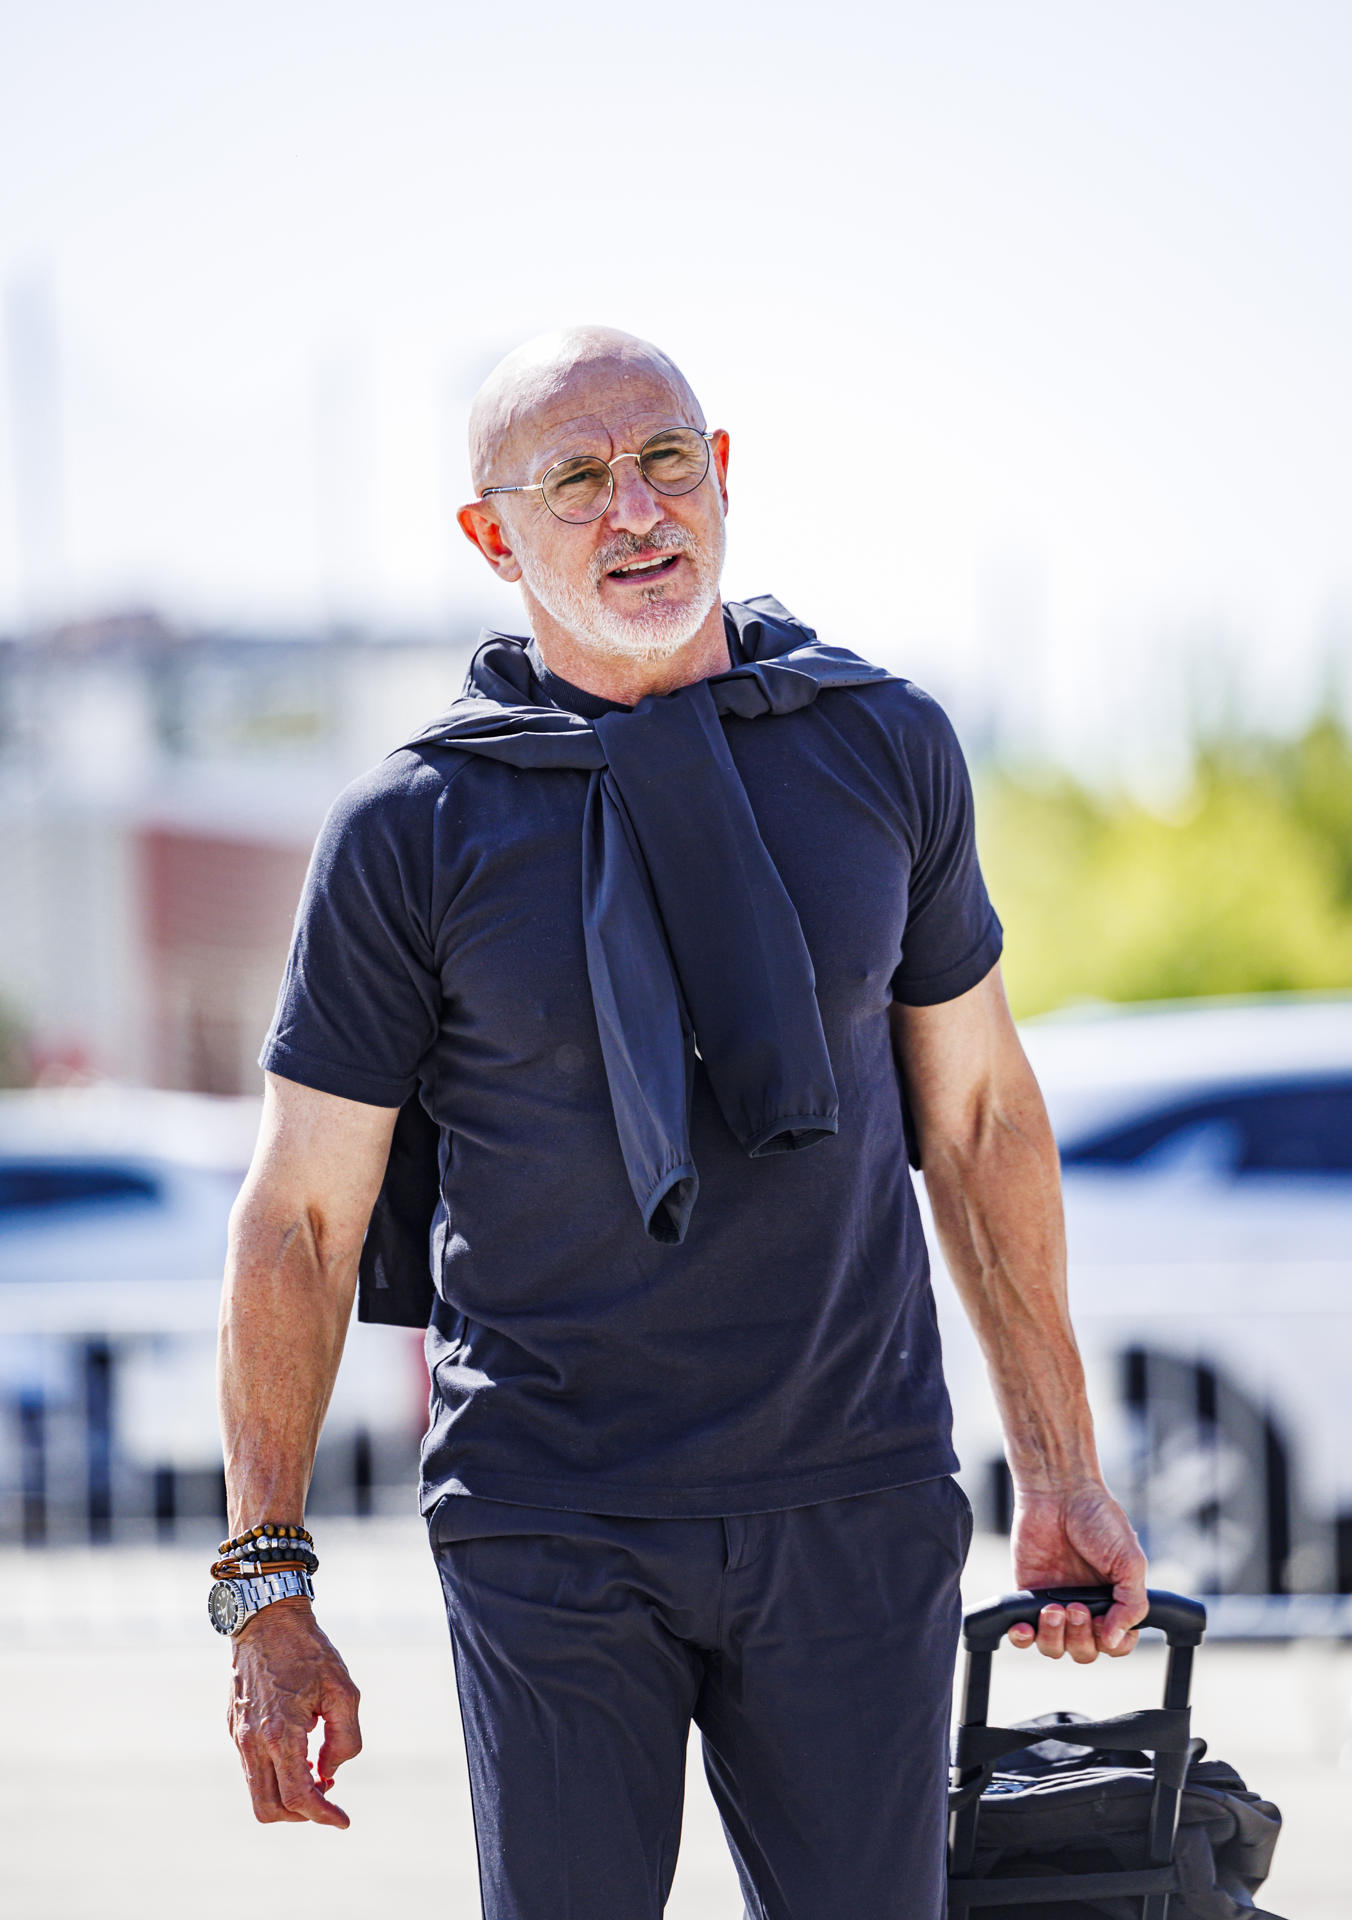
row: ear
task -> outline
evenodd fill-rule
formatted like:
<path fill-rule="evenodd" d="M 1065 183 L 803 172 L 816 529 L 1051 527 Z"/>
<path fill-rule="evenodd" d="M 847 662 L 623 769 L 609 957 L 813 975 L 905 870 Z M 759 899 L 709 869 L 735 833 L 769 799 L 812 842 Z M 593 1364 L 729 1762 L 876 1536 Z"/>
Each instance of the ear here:
<path fill-rule="evenodd" d="M 518 582 L 522 576 L 521 567 L 511 547 L 508 535 L 497 509 L 478 499 L 460 508 L 456 519 L 466 537 L 480 551 L 499 578 L 508 583 Z"/>
<path fill-rule="evenodd" d="M 726 430 L 719 429 L 713 431 L 711 442 L 711 459 L 721 495 L 724 512 L 728 510 L 729 498 L 726 484 L 730 450 L 730 439 Z"/>

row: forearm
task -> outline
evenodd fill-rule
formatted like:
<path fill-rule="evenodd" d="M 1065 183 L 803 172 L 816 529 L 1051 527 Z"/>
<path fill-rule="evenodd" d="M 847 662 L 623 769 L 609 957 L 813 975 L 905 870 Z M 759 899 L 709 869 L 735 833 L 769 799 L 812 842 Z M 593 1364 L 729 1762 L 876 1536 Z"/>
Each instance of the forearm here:
<path fill-rule="evenodd" d="M 1102 1482 L 1079 1355 L 1069 1319 L 1058 1157 L 1044 1103 L 1013 1026 L 997 968 L 959 1000 L 932 1007 L 894 1008 L 893 1025 L 899 1066 L 919 1135 L 926 1184 L 945 1260 L 985 1355 L 1002 1419 L 1016 1494 L 1012 1545 L 1015 1578 L 1033 1588 L 1106 1583 L 1114 1588 L 1114 1603 L 1102 1620 L 1092 1623 L 1086 1608 L 1044 1609 L 1036 1637 L 1039 1648 L 1054 1657 L 1068 1650 L 1076 1661 L 1128 1651 L 1135 1640 L 1130 1628 L 1146 1613 L 1145 1558 L 1127 1519 Z"/>
<path fill-rule="evenodd" d="M 357 1251 L 325 1245 L 322 1226 L 299 1208 L 294 1214 L 245 1191 L 234 1215 L 221 1312 L 218 1385 L 231 1533 L 265 1518 L 300 1522 L 320 1432 L 341 1357 L 355 1286 Z"/>
<path fill-rule="evenodd" d="M 982 1348 L 1002 1419 L 1012 1476 L 1021 1493 L 1058 1491 L 1101 1477 L 1082 1369 L 1068 1311 L 1064 1230 L 1056 1149 L 1040 1098 L 1031 1080 L 1004 1100 L 995 1095 L 975 1114 L 968 1138 L 926 1143 L 926 1184 L 944 1257 Z"/>

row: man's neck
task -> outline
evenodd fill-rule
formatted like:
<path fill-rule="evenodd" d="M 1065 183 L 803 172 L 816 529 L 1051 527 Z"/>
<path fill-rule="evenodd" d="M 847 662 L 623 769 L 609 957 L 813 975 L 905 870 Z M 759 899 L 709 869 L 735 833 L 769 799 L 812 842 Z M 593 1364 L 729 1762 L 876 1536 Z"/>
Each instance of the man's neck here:
<path fill-rule="evenodd" d="M 569 633 L 540 609 L 531 607 L 533 633 L 548 671 L 575 687 L 609 701 L 632 707 L 646 695 L 667 693 L 729 669 L 731 662 L 724 626 L 722 604 L 718 598 L 697 633 L 677 651 L 655 658 L 629 657 L 605 651 Z"/>

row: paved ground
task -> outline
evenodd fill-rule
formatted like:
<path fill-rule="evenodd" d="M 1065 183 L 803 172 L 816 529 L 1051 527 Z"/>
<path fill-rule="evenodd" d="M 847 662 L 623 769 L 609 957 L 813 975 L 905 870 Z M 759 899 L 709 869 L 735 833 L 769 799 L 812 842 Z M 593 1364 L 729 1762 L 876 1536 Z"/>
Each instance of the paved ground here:
<path fill-rule="evenodd" d="M 206 1627 L 201 1553 L 124 1549 L 111 1553 L 0 1554 L 0 1707 L 7 1736 L 0 1757 L 0 1911 L 21 1920 L 235 1920 L 242 1910 L 280 1903 L 338 1920 L 412 1912 L 473 1920 L 478 1910 L 468 1795 L 435 1579 L 416 1524 L 374 1522 L 364 1529 L 326 1526 L 321 1614 L 363 1688 L 366 1753 L 346 1772 L 340 1796 L 354 1819 L 349 1833 L 254 1825 L 223 1725 L 228 1651 Z M 1352 1744 L 1349 1740 L 1352 1648 L 1307 1643 L 1275 1649 L 1211 1646 L 1199 1661 L 1195 1726 L 1286 1812 L 1287 1825 L 1264 1899 L 1289 1920 L 1345 1920 L 1352 1911 Z M 1090 1712 L 1120 1711 L 1156 1695 L 1160 1657 L 1152 1650 L 1084 1673 L 1008 1653 L 997 1667 L 996 1710 L 1016 1716 L 1071 1705 Z M 667 1920 L 738 1920 L 741 1903 L 693 1748 L 685 1839 Z M 1006 1584 L 1000 1546 L 985 1541 L 973 1558 L 973 1598 Z M 398 1598 L 376 1595 L 376 1566 Z"/>

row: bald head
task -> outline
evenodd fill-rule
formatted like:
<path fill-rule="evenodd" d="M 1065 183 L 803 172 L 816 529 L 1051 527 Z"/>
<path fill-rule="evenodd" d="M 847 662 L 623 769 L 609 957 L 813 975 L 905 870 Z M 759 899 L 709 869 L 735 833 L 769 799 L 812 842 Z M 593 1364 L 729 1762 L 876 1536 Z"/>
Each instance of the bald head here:
<path fill-rule="evenodd" d="M 513 458 L 523 456 L 537 430 L 552 419 L 563 419 L 571 410 L 580 417 L 592 411 L 594 401 L 608 389 L 617 395 L 637 386 L 664 387 L 670 392 L 677 417 L 685 424 L 704 427 L 704 414 L 684 375 L 669 357 L 650 343 L 618 330 L 590 325 L 540 335 L 512 351 L 491 372 L 474 399 L 469 422 L 469 452 L 474 488 L 517 482 L 526 476 L 511 470 Z"/>

